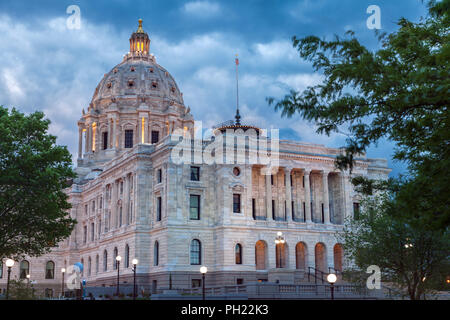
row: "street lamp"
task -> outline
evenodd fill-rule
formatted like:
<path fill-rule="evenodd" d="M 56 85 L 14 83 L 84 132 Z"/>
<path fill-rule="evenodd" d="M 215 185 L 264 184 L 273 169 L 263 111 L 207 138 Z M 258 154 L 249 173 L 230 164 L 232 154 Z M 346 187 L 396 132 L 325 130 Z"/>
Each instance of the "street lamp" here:
<path fill-rule="evenodd" d="M 28 289 L 30 282 L 30 274 L 28 274 L 26 275 L 27 281 L 27 289 Z"/>
<path fill-rule="evenodd" d="M 136 269 L 138 262 L 138 258 L 137 260 L 136 258 L 132 260 L 133 268 L 133 300 L 137 299 L 136 298 Z"/>
<path fill-rule="evenodd" d="M 65 291 L 64 284 L 64 279 L 66 270 L 65 268 L 61 268 L 62 277 L 62 281 L 61 286 L 62 297 L 64 297 L 65 292 L 63 291 Z"/>
<path fill-rule="evenodd" d="M 277 246 L 285 243 L 285 240 L 283 236 L 282 232 L 277 232 L 277 236 L 275 240 L 276 247 Z M 279 268 L 282 268 L 282 257 L 281 252 L 282 248 L 280 245 L 278 252 L 279 250 Z"/>
<path fill-rule="evenodd" d="M 205 300 L 205 276 L 207 272 L 207 268 L 206 266 L 202 266 L 200 269 L 200 271 L 202 275 L 202 288 L 203 300 Z"/>
<path fill-rule="evenodd" d="M 119 279 L 120 265 L 121 257 L 119 254 L 117 257 L 116 255 L 117 271 L 117 290 L 116 295 L 119 296 Z"/>
<path fill-rule="evenodd" d="M 8 268 L 7 285 L 6 298 L 8 301 L 9 297 L 9 289 L 10 277 L 11 269 L 14 264 L 14 260 L 10 259 L 7 259 L 5 263 Z"/>
<path fill-rule="evenodd" d="M 337 280 L 337 276 L 335 274 L 331 273 L 327 276 L 327 281 L 330 283 L 331 287 L 330 286 L 331 292 L 331 300 L 334 300 L 334 284 Z"/>

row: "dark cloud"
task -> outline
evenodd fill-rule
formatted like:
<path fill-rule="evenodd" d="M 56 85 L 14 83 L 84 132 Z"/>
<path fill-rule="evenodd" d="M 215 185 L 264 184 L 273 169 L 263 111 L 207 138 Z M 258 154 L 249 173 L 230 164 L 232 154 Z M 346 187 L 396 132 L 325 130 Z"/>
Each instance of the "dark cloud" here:
<path fill-rule="evenodd" d="M 382 27 L 384 31 L 392 31 L 401 15 L 416 21 L 426 11 L 420 0 L 376 1 L 361 0 L 243 1 L 55 1 L 42 1 L 36 2 L 24 1 L 0 2 L 0 104 L 17 107 L 24 111 L 43 110 L 52 121 L 52 132 L 57 135 L 59 143 L 67 145 L 75 156 L 77 143 L 76 121 L 80 118 L 82 108 L 86 108 L 101 77 L 120 62 L 123 54 L 128 51 L 128 37 L 136 27 L 138 18 L 144 18 L 144 28 L 151 37 L 151 49 L 160 64 L 167 68 L 175 78 L 184 95 L 186 105 L 190 106 L 195 118 L 202 121 L 205 127 L 233 118 L 235 108 L 235 74 L 234 57 L 238 52 L 240 60 L 240 97 L 243 120 L 268 128 L 281 128 L 281 138 L 293 139 L 339 147 L 345 143 L 342 136 L 318 136 L 313 125 L 297 118 L 283 119 L 266 105 L 265 97 L 272 96 L 282 97 L 290 88 L 303 89 L 320 81 L 320 75 L 313 73 L 310 65 L 300 60 L 289 39 L 294 35 L 301 36 L 312 34 L 325 37 L 342 34 L 349 29 L 353 29 L 366 45 L 375 48 L 377 44 L 374 32 L 366 28 L 366 8 L 372 4 L 380 5 L 382 15 Z M 67 30 L 66 25 L 66 8 L 74 3 L 81 8 L 82 26 L 81 30 Z M 387 142 L 377 148 L 370 148 L 368 156 L 391 158 L 394 144 Z M 395 174 L 404 170 L 404 165 L 390 162 Z"/>

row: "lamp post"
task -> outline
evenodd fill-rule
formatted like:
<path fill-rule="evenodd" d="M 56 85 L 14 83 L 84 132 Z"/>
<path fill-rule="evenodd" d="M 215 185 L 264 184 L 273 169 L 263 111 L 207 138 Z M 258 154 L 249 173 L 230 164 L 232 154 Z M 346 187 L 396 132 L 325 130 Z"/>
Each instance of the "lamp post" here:
<path fill-rule="evenodd" d="M 282 232 L 277 232 L 277 238 L 276 236 L 275 242 L 276 246 L 286 243 L 285 242 L 285 240 L 282 234 Z M 279 250 L 279 268 L 282 268 L 282 257 L 281 253 L 282 247 L 280 246 L 278 252 Z"/>
<path fill-rule="evenodd" d="M 117 256 L 116 256 L 117 272 L 117 290 L 116 295 L 119 296 L 119 290 L 120 288 L 119 289 L 120 284 L 119 286 L 120 274 L 119 276 L 120 272 L 120 266 L 121 256 L 119 255 Z"/>
<path fill-rule="evenodd" d="M 334 283 L 336 282 L 337 278 L 335 274 L 331 273 L 327 276 L 327 280 L 330 284 L 331 296 L 331 300 L 334 300 Z"/>
<path fill-rule="evenodd" d="M 65 274 L 66 270 L 65 268 L 61 268 L 62 277 L 62 281 L 61 286 L 62 297 L 64 297 L 65 292 L 64 283 Z"/>
<path fill-rule="evenodd" d="M 133 300 L 136 300 L 136 269 L 138 262 L 138 258 L 137 260 L 136 258 L 132 260 L 133 268 Z"/>
<path fill-rule="evenodd" d="M 202 290 L 203 300 L 205 300 L 205 276 L 207 272 L 207 268 L 206 266 L 202 266 L 200 269 L 200 271 L 202 275 Z"/>
<path fill-rule="evenodd" d="M 6 299 L 8 300 L 9 298 L 9 289 L 10 277 L 11 269 L 14 264 L 14 260 L 10 259 L 7 259 L 5 264 L 8 268 L 7 283 Z"/>

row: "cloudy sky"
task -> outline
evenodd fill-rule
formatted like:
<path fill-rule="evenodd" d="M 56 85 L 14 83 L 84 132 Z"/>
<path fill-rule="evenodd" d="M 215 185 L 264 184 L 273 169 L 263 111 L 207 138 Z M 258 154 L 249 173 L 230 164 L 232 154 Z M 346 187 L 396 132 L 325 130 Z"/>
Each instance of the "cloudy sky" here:
<path fill-rule="evenodd" d="M 268 106 L 265 100 L 267 96 L 281 97 L 291 89 L 302 90 L 321 81 L 321 74 L 314 73 L 310 65 L 300 59 L 290 40 L 293 35 L 300 37 L 312 34 L 330 39 L 334 34 L 342 35 L 348 30 L 353 30 L 361 41 L 374 50 L 378 45 L 374 31 L 367 28 L 366 21 L 370 15 L 365 12 L 369 5 L 378 5 L 381 10 L 381 29 L 388 32 L 395 30 L 397 21 L 401 16 L 416 21 L 427 12 L 421 0 L 297 0 L 183 1 L 143 0 L 123 1 L 119 0 L 101 1 L 23 1 L 0 1 L 0 104 L 27 112 L 42 110 L 52 122 L 51 132 L 58 136 L 58 143 L 66 145 L 76 158 L 78 133 L 76 123 L 80 117 L 82 108 L 87 108 L 96 86 L 103 76 L 119 63 L 129 48 L 129 36 L 137 27 L 137 20 L 142 17 L 144 29 L 151 38 L 150 51 L 156 56 L 157 62 L 172 73 L 184 95 L 185 104 L 190 107 L 195 119 L 203 121 L 204 128 L 232 118 L 235 111 L 235 53 L 240 55 L 240 102 L 243 121 L 253 123 L 264 128 L 280 128 L 281 138 L 324 144 L 333 147 L 344 146 L 343 137 L 338 135 L 329 137 L 315 134 L 315 126 L 297 117 L 285 119 Z M 368 156 L 388 158 L 394 176 L 404 170 L 404 165 L 391 160 L 394 144 L 384 141 L 369 150 Z M 81 13 L 81 29 L 69 29 L 66 22 L 70 15 L 66 11 L 70 5 L 78 5 Z"/>

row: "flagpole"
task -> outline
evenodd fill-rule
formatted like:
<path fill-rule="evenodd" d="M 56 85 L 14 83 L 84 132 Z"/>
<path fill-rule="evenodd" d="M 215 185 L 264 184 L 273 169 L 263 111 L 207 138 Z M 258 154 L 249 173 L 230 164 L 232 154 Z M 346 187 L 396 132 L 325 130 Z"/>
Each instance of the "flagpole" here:
<path fill-rule="evenodd" d="M 239 93 L 238 76 L 238 64 L 239 66 L 238 54 L 236 54 L 235 65 L 236 63 L 236 102 L 237 106 L 236 115 L 236 124 L 239 125 L 240 125 L 239 105 Z"/>

